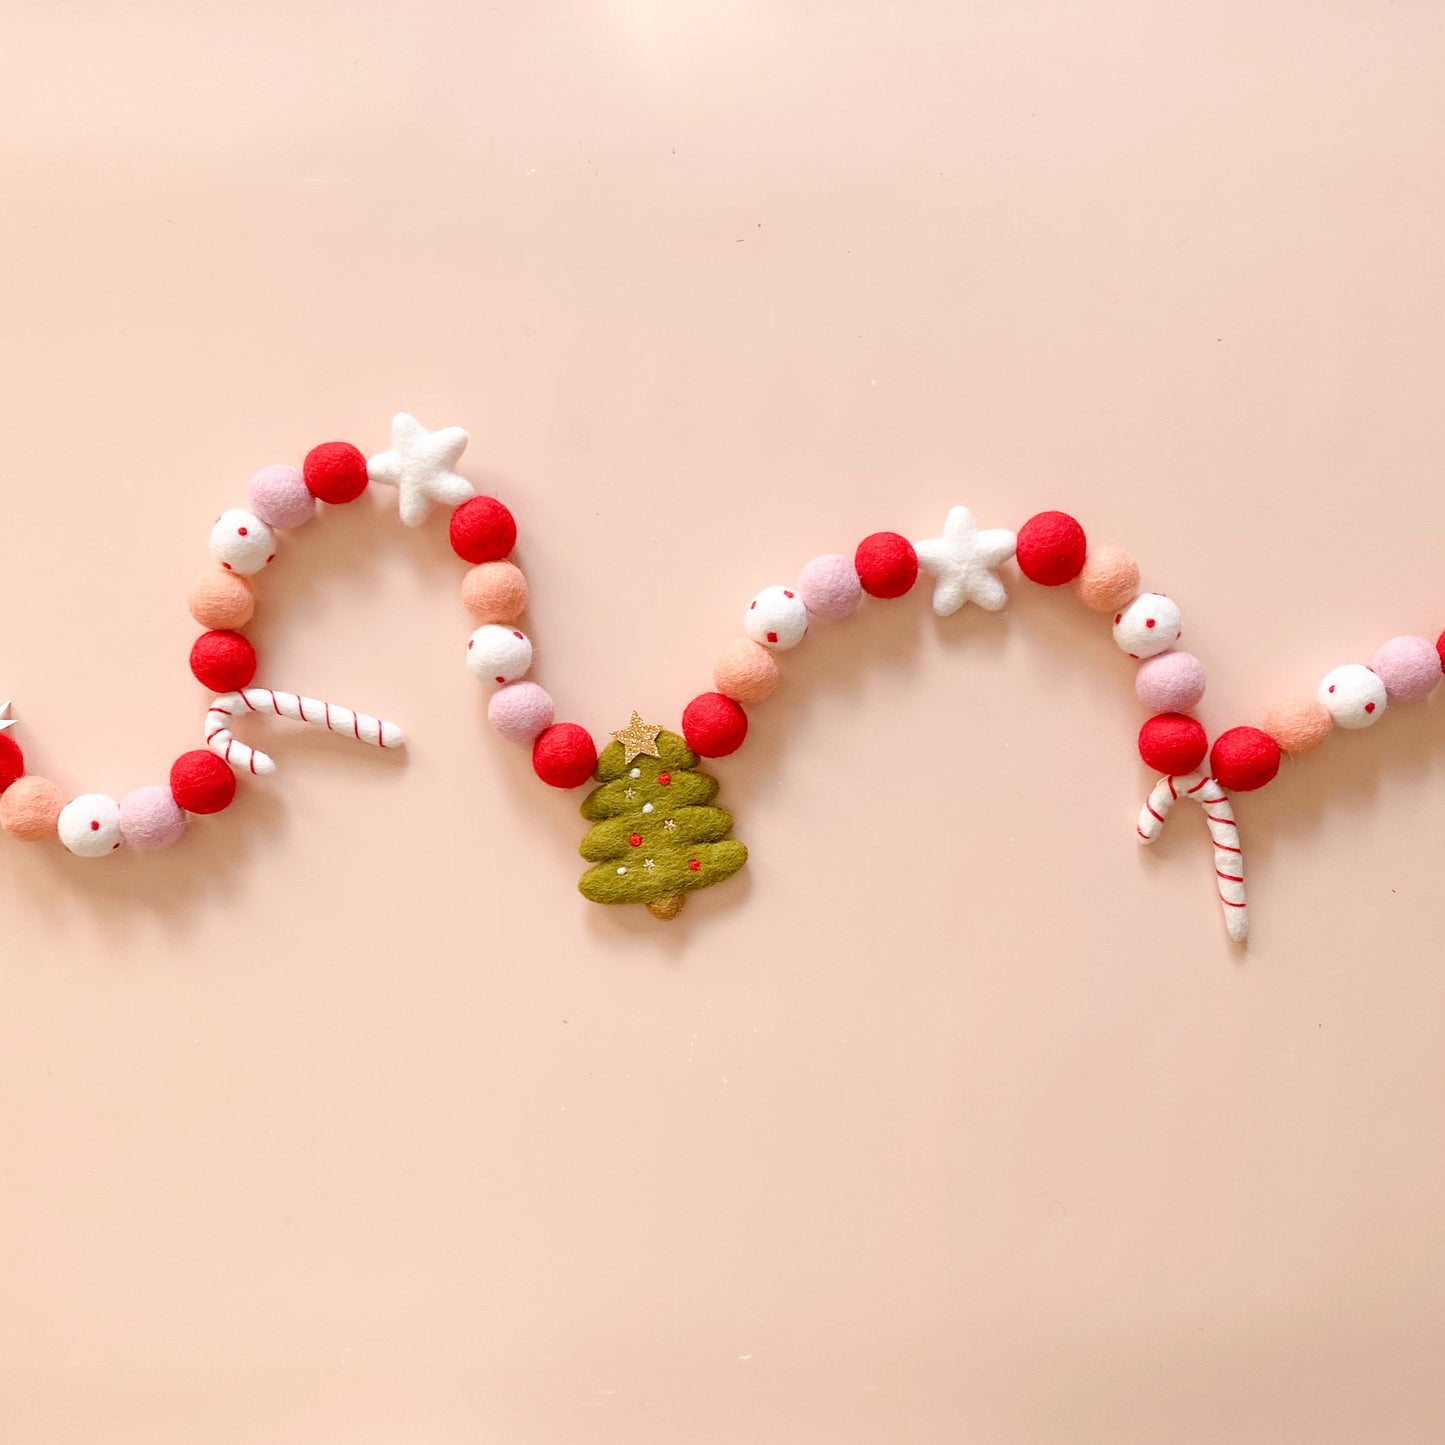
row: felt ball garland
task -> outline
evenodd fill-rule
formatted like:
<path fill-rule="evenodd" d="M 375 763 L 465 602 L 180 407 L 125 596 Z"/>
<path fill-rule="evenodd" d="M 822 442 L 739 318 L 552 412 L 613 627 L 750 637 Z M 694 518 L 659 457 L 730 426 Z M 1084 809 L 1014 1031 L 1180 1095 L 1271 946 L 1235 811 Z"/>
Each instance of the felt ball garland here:
<path fill-rule="evenodd" d="M 780 656 L 804 643 L 812 625 L 842 622 L 867 601 L 903 598 L 926 570 L 937 617 L 951 616 L 972 601 L 982 611 L 998 610 L 1008 598 L 999 570 L 1011 557 L 1027 579 L 1050 589 L 1071 584 L 1082 606 L 1111 620 L 1114 643 L 1136 664 L 1135 694 L 1150 714 L 1138 731 L 1137 752 L 1160 776 L 1139 815 L 1139 839 L 1152 843 L 1180 797 L 1199 803 L 1213 839 L 1219 897 L 1230 937 L 1242 941 L 1246 930 L 1243 857 L 1229 794 L 1256 790 L 1276 779 L 1285 757 L 1304 757 L 1338 730 L 1361 730 L 1380 722 L 1390 707 L 1425 700 L 1445 678 L 1445 637 L 1398 636 L 1381 643 L 1368 664 L 1347 662 L 1329 671 L 1312 692 L 1284 693 L 1265 709 L 1260 723 L 1231 726 L 1212 741 L 1193 713 L 1207 693 L 1205 665 L 1183 646 L 1183 611 L 1168 594 L 1142 588 L 1140 567 L 1131 554 L 1113 544 L 1091 545 L 1080 521 L 1061 511 L 1040 512 L 1014 531 L 982 530 L 963 506 L 950 510 L 941 537 L 913 543 L 896 531 L 873 532 L 847 554 L 822 553 L 804 564 L 795 582 L 766 586 L 747 603 L 740 636 L 722 648 L 713 669 L 712 688 L 687 703 L 676 734 L 635 714 L 600 756 L 593 734 L 576 722 L 557 722 L 553 696 L 530 676 L 537 658 L 531 638 L 518 624 L 530 601 L 527 578 L 513 557 L 518 535 L 514 514 L 499 498 L 479 495 L 455 469 L 468 437 L 458 427 L 430 433 L 406 413 L 394 418 L 391 449 L 369 459 L 347 441 L 326 442 L 308 451 L 301 464 L 264 466 L 249 479 L 245 506 L 224 510 L 210 529 L 212 566 L 193 579 L 185 602 L 203 631 L 190 649 L 190 671 L 213 696 L 205 715 L 205 744 L 176 758 L 166 784 L 137 788 L 117 800 L 93 791 L 68 799 L 51 780 L 28 773 L 6 709 L 0 709 L 0 829 L 23 841 L 57 839 L 78 858 L 164 849 L 184 836 L 188 818 L 224 812 L 236 798 L 238 776 L 274 773 L 274 761 L 235 737 L 235 723 L 255 712 L 303 723 L 386 750 L 405 743 L 395 724 L 315 698 L 253 685 L 261 664 L 243 630 L 255 617 L 255 580 L 277 559 L 280 534 L 308 525 L 325 507 L 355 502 L 374 480 L 397 490 L 402 521 L 417 526 L 438 503 L 449 508 L 448 541 L 462 563 L 461 600 L 474 625 L 465 648 L 467 668 L 489 689 L 486 716 L 501 738 L 530 749 L 532 768 L 541 782 L 564 791 L 595 783 L 582 811 L 592 826 L 582 852 L 594 865 L 580 885 L 585 896 L 604 903 L 644 903 L 658 919 L 676 918 L 689 893 L 730 876 L 746 862 L 747 848 L 729 836 L 732 818 L 713 804 L 719 787 L 697 764 L 737 753 L 749 735 L 748 707 L 765 702 L 781 684 Z"/>

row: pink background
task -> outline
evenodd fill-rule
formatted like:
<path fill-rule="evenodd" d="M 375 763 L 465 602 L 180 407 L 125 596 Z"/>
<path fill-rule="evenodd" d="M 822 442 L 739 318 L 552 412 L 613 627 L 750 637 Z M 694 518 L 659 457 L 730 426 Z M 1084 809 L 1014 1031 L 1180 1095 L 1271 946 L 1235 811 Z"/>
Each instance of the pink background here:
<path fill-rule="evenodd" d="M 551 793 L 486 726 L 442 525 L 406 534 L 387 493 L 289 539 L 261 588 L 262 679 L 397 718 L 414 740 L 404 759 L 281 726 L 254 728 L 282 769 L 167 857 L 88 863 L 3 839 L 0 906 L 0 1440 L 36 1445 L 307 1445 L 1057 1442 L 1417 1442 L 1445 1436 L 1439 860 L 1445 805 L 1441 697 L 1332 744 L 1241 805 L 1256 931 L 1243 958 L 1224 942 L 1200 819 L 1182 814 L 1154 857 L 1135 848 L 1140 707 L 1102 621 L 1011 574 L 1011 612 L 935 621 L 922 593 L 809 637 L 741 754 L 715 767 L 754 863 L 669 927 L 578 898 L 579 796 Z M 338 435 L 380 451 L 394 409 L 473 432 L 466 470 L 517 510 L 542 682 L 600 736 L 637 709 L 673 726 L 755 590 L 879 527 L 930 537 L 957 501 L 994 526 L 1063 506 L 1178 599 L 1212 683 L 1202 715 L 1214 733 L 1395 634 L 1440 629 L 1445 302 L 1440 7 L 1424 4 L 921 3 L 73 4 L 10 2 L 0 63 L 1 698 L 13 695 L 33 765 L 77 792 L 152 783 L 200 734 L 183 597 L 213 519 L 256 468 Z"/>

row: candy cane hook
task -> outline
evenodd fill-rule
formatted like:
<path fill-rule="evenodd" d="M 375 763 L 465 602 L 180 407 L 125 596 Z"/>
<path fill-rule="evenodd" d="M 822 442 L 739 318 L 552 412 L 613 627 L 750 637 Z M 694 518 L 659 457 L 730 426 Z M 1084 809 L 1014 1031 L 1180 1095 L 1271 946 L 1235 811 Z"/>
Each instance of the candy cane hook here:
<path fill-rule="evenodd" d="M 1218 889 L 1228 935 L 1234 942 L 1242 943 L 1247 936 L 1248 920 L 1245 895 L 1243 855 L 1240 836 L 1228 796 L 1213 778 L 1198 773 L 1185 776 L 1165 776 L 1155 785 L 1140 813 L 1137 829 L 1142 844 L 1147 846 L 1157 840 L 1172 805 L 1181 798 L 1191 798 L 1200 804 L 1206 818 L 1214 847 L 1214 858 Z"/>
<path fill-rule="evenodd" d="M 265 712 L 350 736 L 377 748 L 404 747 L 405 737 L 398 725 L 312 698 L 265 688 L 249 688 L 215 697 L 206 715 L 206 745 L 235 769 L 258 775 L 271 775 L 277 770 L 274 760 L 262 750 L 252 748 L 234 738 L 231 719 L 246 712 Z"/>

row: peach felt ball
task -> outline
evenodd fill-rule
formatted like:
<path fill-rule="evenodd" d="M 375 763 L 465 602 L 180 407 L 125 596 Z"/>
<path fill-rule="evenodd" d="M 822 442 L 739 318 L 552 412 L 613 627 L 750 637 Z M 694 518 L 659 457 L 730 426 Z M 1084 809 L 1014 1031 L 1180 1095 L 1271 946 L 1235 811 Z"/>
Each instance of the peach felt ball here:
<path fill-rule="evenodd" d="M 1203 664 L 1192 654 L 1182 651 L 1168 651 L 1142 661 L 1137 671 L 1135 682 L 1137 696 L 1142 703 L 1154 712 L 1167 713 L 1188 713 L 1202 700 L 1206 689 L 1206 676 Z"/>
<path fill-rule="evenodd" d="M 1091 610 L 1103 613 L 1119 612 L 1138 594 L 1140 577 L 1138 564 L 1129 552 L 1119 547 L 1104 545 L 1088 551 L 1083 567 L 1076 580 L 1076 591 L 1082 603 Z"/>
<path fill-rule="evenodd" d="M 1419 636 L 1400 636 L 1385 642 L 1375 653 L 1371 666 L 1383 683 L 1390 700 L 1402 702 L 1419 701 L 1429 695 L 1442 679 L 1441 659 L 1433 643 Z"/>
<path fill-rule="evenodd" d="M 797 590 L 808 612 L 813 616 L 829 620 L 839 620 L 849 616 L 857 609 L 862 597 L 862 586 L 856 569 L 851 559 L 835 554 L 824 554 L 810 560 L 803 568 L 799 576 Z"/>
<path fill-rule="evenodd" d="M 528 586 L 525 576 L 514 564 L 504 561 L 492 561 L 473 566 L 463 577 L 461 592 L 464 605 L 479 623 L 512 623 L 525 611 L 528 599 Z"/>
<path fill-rule="evenodd" d="M 203 627 L 216 630 L 234 630 L 245 626 L 254 614 L 255 598 L 251 585 L 244 577 L 216 569 L 207 569 L 196 576 L 190 586 L 187 602 L 192 617 Z"/>
<path fill-rule="evenodd" d="M 529 745 L 554 722 L 554 703 L 548 692 L 538 684 L 528 681 L 519 681 L 502 686 L 490 699 L 487 711 L 488 719 L 500 736 L 513 743 Z"/>
<path fill-rule="evenodd" d="M 1293 756 L 1299 756 L 1312 752 L 1325 742 L 1333 728 L 1333 720 L 1327 708 L 1314 697 L 1298 692 L 1279 698 L 1266 709 L 1262 728 L 1278 745 L 1282 751 Z"/>
<path fill-rule="evenodd" d="M 754 703 L 762 701 L 773 693 L 779 682 L 779 668 L 774 656 L 767 648 L 748 638 L 738 638 L 724 648 L 715 665 L 713 679 L 718 692 L 739 703 Z"/>
<path fill-rule="evenodd" d="M 0 796 L 0 826 L 10 835 L 23 841 L 44 841 L 58 836 L 58 823 L 64 807 L 64 799 L 59 789 L 47 779 L 34 775 L 29 775 L 18 780 Z"/>
<path fill-rule="evenodd" d="M 302 470 L 284 465 L 272 465 L 263 468 L 251 478 L 248 488 L 248 499 L 251 511 L 271 528 L 291 529 L 304 525 L 316 514 L 316 500 L 307 485 Z"/>

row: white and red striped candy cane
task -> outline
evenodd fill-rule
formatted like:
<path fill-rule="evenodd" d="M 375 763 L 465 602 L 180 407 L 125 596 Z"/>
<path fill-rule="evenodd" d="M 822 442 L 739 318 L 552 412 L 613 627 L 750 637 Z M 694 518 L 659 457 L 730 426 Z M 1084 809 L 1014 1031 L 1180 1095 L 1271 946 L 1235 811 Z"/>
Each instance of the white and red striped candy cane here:
<path fill-rule="evenodd" d="M 1200 804 L 1206 818 L 1213 843 L 1218 890 L 1228 934 L 1232 941 L 1242 943 L 1247 936 L 1248 922 L 1244 883 L 1244 868 L 1240 837 L 1228 796 L 1213 778 L 1197 773 L 1184 776 L 1165 776 L 1155 785 L 1139 815 L 1137 831 L 1144 846 L 1153 843 L 1161 833 L 1165 819 L 1174 803 L 1181 798 L 1191 798 Z"/>
<path fill-rule="evenodd" d="M 401 729 L 395 724 L 316 699 L 256 686 L 215 697 L 205 717 L 206 745 L 237 770 L 268 776 L 276 771 L 275 761 L 266 753 L 235 740 L 232 731 L 234 718 L 249 712 L 267 713 L 330 730 L 380 748 L 398 748 L 406 743 Z"/>

